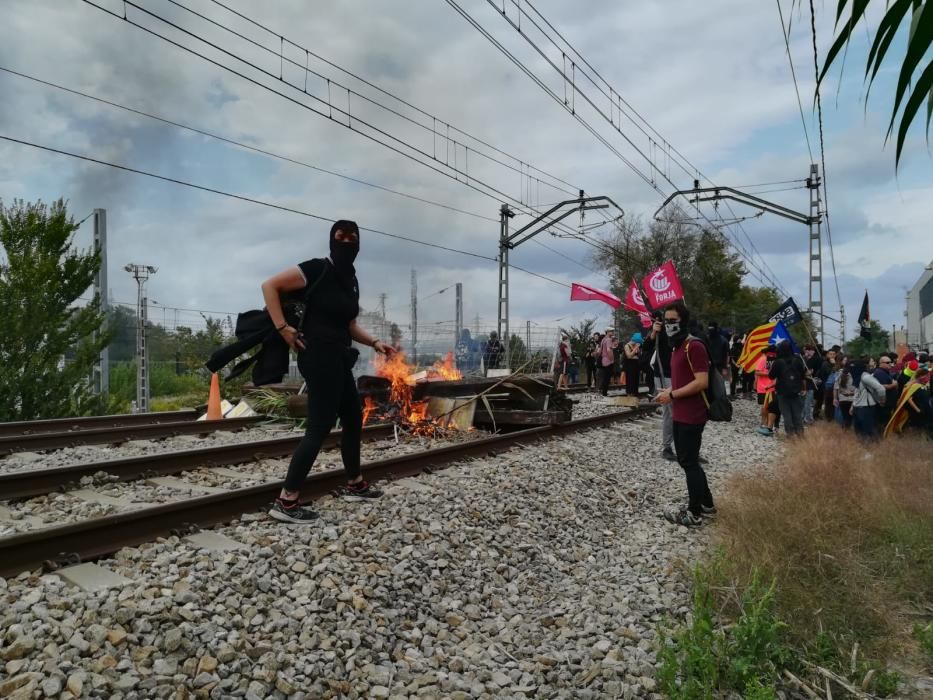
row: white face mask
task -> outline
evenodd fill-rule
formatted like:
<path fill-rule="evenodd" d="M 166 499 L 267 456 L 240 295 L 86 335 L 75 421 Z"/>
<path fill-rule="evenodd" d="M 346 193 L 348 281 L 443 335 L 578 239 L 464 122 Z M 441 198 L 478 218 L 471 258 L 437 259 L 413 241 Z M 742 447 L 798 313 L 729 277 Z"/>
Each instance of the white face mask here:
<path fill-rule="evenodd" d="M 678 334 L 681 329 L 681 325 L 679 321 L 666 321 L 664 323 L 666 335 L 670 338 Z"/>

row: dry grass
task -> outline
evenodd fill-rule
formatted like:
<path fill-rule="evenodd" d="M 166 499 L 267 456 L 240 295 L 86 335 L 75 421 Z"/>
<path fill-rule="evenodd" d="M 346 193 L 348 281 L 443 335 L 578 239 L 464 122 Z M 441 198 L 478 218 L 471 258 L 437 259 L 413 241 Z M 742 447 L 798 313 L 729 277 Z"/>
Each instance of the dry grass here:
<path fill-rule="evenodd" d="M 788 632 L 795 645 L 826 658 L 845 659 L 856 640 L 869 657 L 890 659 L 913 651 L 912 626 L 933 608 L 933 443 L 907 438 L 884 441 L 867 450 L 851 435 L 831 425 L 810 429 L 802 440 L 789 445 L 780 464 L 732 478 L 716 527 L 726 569 L 724 575 L 741 590 L 747 587 L 756 569 L 765 580 L 775 578 L 777 612 L 789 626 Z"/>

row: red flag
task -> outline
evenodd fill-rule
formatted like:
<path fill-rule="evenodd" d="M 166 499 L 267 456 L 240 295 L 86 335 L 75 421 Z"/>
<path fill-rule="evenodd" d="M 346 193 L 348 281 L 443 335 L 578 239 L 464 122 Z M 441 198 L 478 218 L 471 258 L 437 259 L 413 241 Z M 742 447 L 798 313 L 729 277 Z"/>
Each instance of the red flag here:
<path fill-rule="evenodd" d="M 617 297 L 609 292 L 604 291 L 581 283 L 572 283 L 571 296 L 571 301 L 601 301 L 607 304 L 613 308 L 617 308 L 622 305 L 622 301 Z"/>
<path fill-rule="evenodd" d="M 652 323 L 648 310 L 641 293 L 634 279 L 627 291 L 624 304 L 626 309 L 634 311 L 638 314 L 641 323 L 644 328 L 650 327 Z"/>
<path fill-rule="evenodd" d="M 670 260 L 646 276 L 642 281 L 642 285 L 646 292 L 650 303 L 653 308 L 661 308 L 673 302 L 683 298 L 682 286 L 677 274 L 673 261 Z"/>

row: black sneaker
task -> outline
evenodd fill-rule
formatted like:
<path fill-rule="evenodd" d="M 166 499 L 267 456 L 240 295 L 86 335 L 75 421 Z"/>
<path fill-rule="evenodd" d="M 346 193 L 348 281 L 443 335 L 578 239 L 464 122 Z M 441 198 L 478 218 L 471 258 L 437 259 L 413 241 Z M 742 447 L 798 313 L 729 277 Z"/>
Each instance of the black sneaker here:
<path fill-rule="evenodd" d="M 676 455 L 672 449 L 668 447 L 663 449 L 662 454 L 663 458 L 669 461 L 677 461 Z"/>
<path fill-rule="evenodd" d="M 708 506 L 702 505 L 701 507 L 702 515 L 705 517 L 714 517 L 718 513 L 718 509 L 714 506 Z"/>
<path fill-rule="evenodd" d="M 383 495 L 382 491 L 373 487 L 366 481 L 364 480 L 355 484 L 347 484 L 342 490 L 340 495 L 344 500 L 353 501 L 363 501 L 377 499 Z"/>
<path fill-rule="evenodd" d="M 675 507 L 669 509 L 664 512 L 664 517 L 671 523 L 688 527 L 697 527 L 702 525 L 703 521 L 702 517 L 693 514 L 687 508 L 681 507 Z"/>
<path fill-rule="evenodd" d="M 319 518 L 319 514 L 311 508 L 300 506 L 297 500 L 289 501 L 278 497 L 269 511 L 269 516 L 279 521 L 296 524 L 311 524 Z"/>

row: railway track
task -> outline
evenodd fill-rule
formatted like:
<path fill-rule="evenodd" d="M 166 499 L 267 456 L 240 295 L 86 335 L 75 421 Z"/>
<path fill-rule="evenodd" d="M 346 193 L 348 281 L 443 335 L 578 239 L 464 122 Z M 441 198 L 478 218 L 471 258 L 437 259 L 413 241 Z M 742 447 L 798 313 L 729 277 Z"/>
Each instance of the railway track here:
<path fill-rule="evenodd" d="M 98 416 L 61 418 L 30 421 L 21 421 L 0 423 L 0 437 L 34 435 L 32 434 L 88 430 L 111 427 L 119 427 L 190 420 L 194 421 L 198 416 L 198 412 L 192 409 L 166 412 L 151 412 L 132 414 L 121 414 Z"/>
<path fill-rule="evenodd" d="M 84 561 L 113 553 L 123 547 L 134 546 L 159 537 L 226 522 L 243 514 L 268 505 L 282 487 L 282 480 L 232 490 L 228 492 L 187 499 L 173 503 L 122 512 L 73 524 L 45 528 L 0 539 L 0 576 L 9 576 L 44 566 L 53 568 L 60 562 Z M 600 427 L 640 418 L 655 411 L 656 405 L 647 404 L 637 408 L 556 425 L 543 426 L 369 463 L 363 467 L 367 477 L 373 480 L 395 479 L 416 474 L 470 457 L 483 455 L 581 430 Z M 330 470 L 313 474 L 306 480 L 301 501 L 306 503 L 331 492 L 344 482 L 343 470 Z M 183 453 L 175 453 L 175 460 L 190 459 Z M 255 454 L 257 443 L 249 446 Z M 37 472 L 26 472 L 24 477 Z M 151 463 L 154 458 L 144 458 Z M 1 483 L 0 493 L 5 493 Z"/>
<path fill-rule="evenodd" d="M 82 428 L 55 432 L 40 432 L 0 436 L 0 456 L 26 451 L 39 452 L 82 445 L 103 444 L 116 444 L 133 440 L 157 439 L 182 435 L 203 435 L 220 431 L 238 431 L 267 420 L 263 417 L 245 417 L 209 421 L 185 420 Z"/>
<path fill-rule="evenodd" d="M 288 437 L 178 451 L 47 469 L 18 471 L 0 475 L 0 496 L 5 500 L 12 500 L 50 493 L 77 483 L 83 478 L 102 472 L 115 476 L 120 481 L 129 481 L 137 478 L 174 475 L 194 468 L 242 464 L 260 460 L 289 456 L 299 444 L 301 434 Z M 373 441 L 393 435 L 393 425 L 378 425 L 363 429 L 363 441 Z M 330 448 L 339 443 L 342 435 L 341 431 L 332 431 L 323 445 Z"/>

